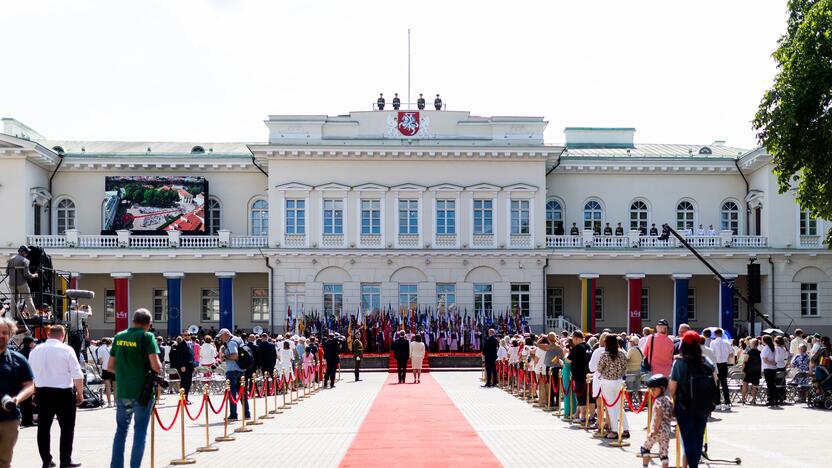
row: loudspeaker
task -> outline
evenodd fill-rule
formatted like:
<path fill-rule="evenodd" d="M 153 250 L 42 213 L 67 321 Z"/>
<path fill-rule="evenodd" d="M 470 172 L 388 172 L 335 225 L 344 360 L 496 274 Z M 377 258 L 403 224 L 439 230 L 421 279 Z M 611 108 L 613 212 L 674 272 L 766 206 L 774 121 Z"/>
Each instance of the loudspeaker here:
<path fill-rule="evenodd" d="M 749 302 L 753 304 L 757 304 L 761 302 L 761 288 L 760 265 L 755 263 L 749 263 L 747 267 L 747 294 Z"/>

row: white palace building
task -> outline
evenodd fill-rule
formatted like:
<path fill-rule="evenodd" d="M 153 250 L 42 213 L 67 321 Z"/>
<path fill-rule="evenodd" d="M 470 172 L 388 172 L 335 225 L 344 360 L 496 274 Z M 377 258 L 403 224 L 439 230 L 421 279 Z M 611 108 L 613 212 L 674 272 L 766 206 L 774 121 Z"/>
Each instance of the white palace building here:
<path fill-rule="evenodd" d="M 459 310 L 499 313 L 518 309 L 535 331 L 569 323 L 592 327 L 620 330 L 665 319 L 703 326 L 748 327 L 748 309 L 692 254 L 674 239 L 662 240 L 650 228 L 665 223 L 686 234 L 687 240 L 743 293 L 749 259 L 756 259 L 762 271 L 762 302 L 756 307 L 779 327 L 832 333 L 832 253 L 822 241 L 832 224 L 799 210 L 793 192 L 779 193 L 767 150 L 729 147 L 722 142 L 694 144 L 637 144 L 634 128 L 565 128 L 563 144 L 544 143 L 544 117 L 477 117 L 461 111 L 356 111 L 346 115 L 271 115 L 265 122 L 269 138 L 262 143 L 53 141 L 13 119 L 3 119 L 0 137 L 1 254 L 9 257 L 22 244 L 44 247 L 56 269 L 74 272 L 74 287 L 95 291 L 91 332 L 100 337 L 126 325 L 129 311 L 142 306 L 154 312 L 157 329 L 175 332 L 192 324 L 218 328 L 223 325 L 283 330 L 288 309 L 338 314 L 417 303 L 420 307 L 455 304 Z"/>

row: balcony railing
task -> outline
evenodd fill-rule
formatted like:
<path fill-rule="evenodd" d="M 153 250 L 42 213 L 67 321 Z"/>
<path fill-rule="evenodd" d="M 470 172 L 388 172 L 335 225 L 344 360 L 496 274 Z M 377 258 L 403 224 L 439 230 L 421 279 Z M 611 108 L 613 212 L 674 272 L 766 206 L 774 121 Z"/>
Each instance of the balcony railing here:
<path fill-rule="evenodd" d="M 472 238 L 472 243 L 474 248 L 490 248 L 494 247 L 494 234 L 474 234 Z"/>
<path fill-rule="evenodd" d="M 398 236 L 398 246 L 401 248 L 419 248 L 419 234 L 409 234 L 399 233 Z"/>
<path fill-rule="evenodd" d="M 562 249 L 597 248 L 602 249 L 663 249 L 684 247 L 674 236 L 662 241 L 656 236 L 607 236 L 589 235 L 585 236 L 561 235 L 547 235 L 546 240 L 547 248 Z M 696 248 L 764 248 L 768 248 L 768 239 L 764 236 L 694 236 L 686 237 L 687 243 Z"/>
<path fill-rule="evenodd" d="M 822 247 L 822 240 L 821 236 L 817 235 L 800 235 L 800 248 L 818 248 Z"/>
<path fill-rule="evenodd" d="M 456 248 L 456 242 L 457 236 L 454 234 L 437 234 L 435 237 L 435 248 Z"/>
<path fill-rule="evenodd" d="M 122 248 L 131 249 L 160 249 L 177 248 L 181 249 L 252 248 L 263 248 L 268 246 L 268 238 L 264 236 L 231 236 L 229 232 L 225 231 L 217 235 L 180 236 L 178 233 L 174 235 L 154 235 L 148 236 L 132 235 L 128 232 L 120 231 L 118 235 L 79 235 L 76 231 L 61 235 L 37 235 L 27 236 L 27 244 L 48 248 L 110 249 Z"/>

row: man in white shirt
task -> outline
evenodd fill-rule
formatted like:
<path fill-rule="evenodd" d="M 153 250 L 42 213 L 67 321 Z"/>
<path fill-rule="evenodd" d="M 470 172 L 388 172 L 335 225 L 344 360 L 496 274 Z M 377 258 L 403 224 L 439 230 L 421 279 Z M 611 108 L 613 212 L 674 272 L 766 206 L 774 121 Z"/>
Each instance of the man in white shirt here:
<path fill-rule="evenodd" d="M 717 233 L 713 226 L 714 225 L 709 225 L 709 228 L 707 232 L 707 235 L 712 237 L 717 236 Z"/>
<path fill-rule="evenodd" d="M 719 328 L 714 331 L 714 338 L 710 344 L 710 349 L 713 353 L 718 373 L 718 380 L 722 390 L 724 404 L 719 405 L 720 409 L 724 410 L 730 407 L 730 397 L 727 379 L 728 373 L 728 361 L 733 351 L 731 344 L 728 340 L 723 337 L 724 334 L 722 329 Z"/>
<path fill-rule="evenodd" d="M 645 348 L 645 346 L 647 342 L 649 337 L 652 333 L 652 330 L 648 327 L 644 327 L 643 330 L 643 334 L 641 338 L 640 337 L 638 346 L 642 353 L 643 355 Z"/>
<path fill-rule="evenodd" d="M 64 344 L 65 328 L 59 324 L 51 327 L 47 341 L 32 350 L 28 358 L 34 377 L 36 403 L 39 413 L 37 439 L 39 451 L 44 467 L 55 466 L 50 451 L 50 433 L 53 420 L 56 416 L 61 430 L 60 441 L 60 468 L 80 467 L 80 463 L 73 463 L 71 459 L 73 445 L 76 408 L 83 400 L 83 375 L 75 351 L 69 346 Z"/>
<path fill-rule="evenodd" d="M 700 236 L 704 236 L 706 232 L 702 224 L 700 224 L 698 229 L 697 231 L 697 235 Z"/>

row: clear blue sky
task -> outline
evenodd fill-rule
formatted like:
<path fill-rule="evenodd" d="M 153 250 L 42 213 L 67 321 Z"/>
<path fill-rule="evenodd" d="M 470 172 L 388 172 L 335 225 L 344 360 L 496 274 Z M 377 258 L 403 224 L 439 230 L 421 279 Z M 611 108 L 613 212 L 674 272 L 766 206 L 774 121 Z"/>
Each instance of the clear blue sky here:
<path fill-rule="evenodd" d="M 635 126 L 637 142 L 707 143 L 720 138 L 735 146 L 753 147 L 756 140 L 749 124 L 764 90 L 768 87 L 776 69 L 770 55 L 785 27 L 786 9 L 784 0 L 616 1 L 342 1 L 285 0 L 277 1 L 166 0 L 133 2 L 4 0 L 0 28 L 4 54 L 0 83 L 0 116 L 17 118 L 51 138 L 116 140 L 263 141 L 267 134 L 262 122 L 268 114 L 337 114 L 369 109 L 378 93 L 406 92 L 406 29 L 413 29 L 413 91 L 431 96 L 440 92 L 451 110 L 469 110 L 478 115 L 543 115 L 550 122 L 546 141 L 562 142 L 564 126 Z"/>

